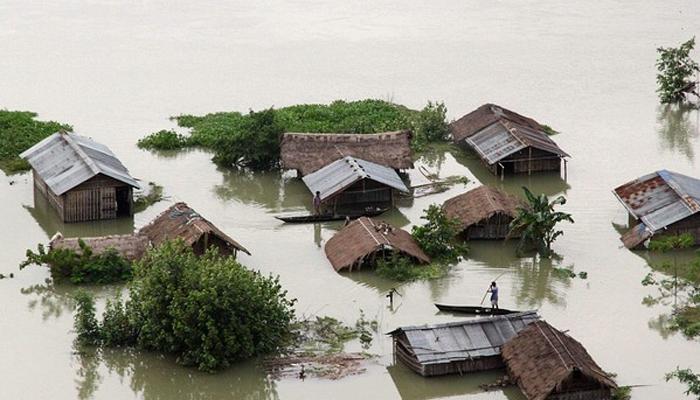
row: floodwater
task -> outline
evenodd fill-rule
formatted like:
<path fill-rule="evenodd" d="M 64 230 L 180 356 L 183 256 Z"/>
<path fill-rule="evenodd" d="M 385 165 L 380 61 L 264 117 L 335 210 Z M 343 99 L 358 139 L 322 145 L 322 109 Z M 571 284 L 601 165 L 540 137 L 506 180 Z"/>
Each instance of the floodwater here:
<path fill-rule="evenodd" d="M 700 2 L 695 0 L 619 2 L 493 1 L 197 1 L 97 1 L 33 2 L 6 0 L 0 3 L 0 108 L 34 110 L 43 118 L 72 123 L 76 131 L 109 145 L 137 177 L 162 184 L 170 198 L 127 221 L 63 226 L 39 201 L 35 205 L 30 175 L 0 177 L 0 204 L 4 213 L 0 239 L 0 273 L 16 275 L 0 282 L 0 399 L 244 398 L 248 399 L 365 398 L 428 398 L 523 399 L 516 388 L 483 394 L 477 385 L 501 375 L 497 372 L 463 377 L 424 379 L 392 362 L 390 339 L 378 334 L 370 351 L 381 356 L 363 374 L 336 381 L 271 379 L 253 363 L 245 363 L 213 376 L 177 366 L 170 358 L 119 350 L 81 356 L 72 350 L 71 286 L 53 285 L 45 268 L 16 269 L 26 249 L 46 240 L 58 230 L 73 236 L 124 232 L 141 226 L 176 199 L 186 201 L 253 252 L 239 258 L 245 265 L 279 275 L 285 287 L 298 301 L 299 315 L 331 315 L 353 324 L 361 310 L 379 321 L 381 334 L 401 325 L 451 321 L 459 317 L 436 313 L 433 301 L 477 303 L 489 282 L 501 273 L 502 306 L 517 309 L 537 308 L 545 319 L 580 340 L 604 369 L 617 373 L 619 384 L 646 386 L 633 389 L 633 399 L 683 399 L 682 385 L 664 382 L 663 375 L 677 366 L 700 369 L 700 345 L 659 328 L 658 320 L 669 308 L 642 306 L 642 297 L 653 292 L 639 283 L 649 270 L 643 255 L 620 248 L 616 226 L 627 222 L 625 211 L 609 190 L 635 177 L 663 167 L 698 177 L 698 111 L 666 110 L 658 105 L 655 91 L 655 47 L 676 44 L 700 33 Z M 495 242 L 471 244 L 471 255 L 440 280 L 402 285 L 395 306 L 389 309 L 384 293 L 396 285 L 367 273 L 336 274 L 324 256 L 323 244 L 338 228 L 337 224 L 283 226 L 272 215 L 303 210 L 311 198 L 301 183 L 279 173 L 249 174 L 218 169 L 202 151 L 158 155 L 136 149 L 135 142 L 146 133 L 173 126 L 167 117 L 181 113 L 199 113 L 371 97 L 388 99 L 417 108 L 430 99 L 444 100 L 453 119 L 486 102 L 494 102 L 531 116 L 563 132 L 554 139 L 572 155 L 566 180 L 548 174 L 496 180 L 470 155 L 450 151 L 418 161 L 442 176 L 465 175 L 471 179 L 467 189 L 486 182 L 517 194 L 523 184 L 550 195 L 564 194 L 576 222 L 554 246 L 561 259 L 553 264 L 588 272 L 588 279 L 564 279 L 552 274 L 552 264 L 515 256 L 513 246 Z M 421 209 L 466 190 L 463 184 L 446 192 L 405 203 L 386 217 L 404 228 L 420 222 Z M 93 289 L 101 300 L 114 295 L 120 286 Z M 412 185 L 424 180 L 415 170 L 409 175 Z"/>

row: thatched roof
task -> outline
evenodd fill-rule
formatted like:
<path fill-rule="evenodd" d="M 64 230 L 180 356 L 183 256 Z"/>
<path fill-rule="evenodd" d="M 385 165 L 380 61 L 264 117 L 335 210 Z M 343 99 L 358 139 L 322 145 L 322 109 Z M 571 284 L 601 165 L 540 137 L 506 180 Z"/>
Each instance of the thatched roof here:
<path fill-rule="evenodd" d="M 133 261 L 140 259 L 144 254 L 148 246 L 149 242 L 148 238 L 141 235 L 128 234 L 124 235 L 116 235 L 97 237 L 81 238 L 92 250 L 94 254 L 100 254 L 110 248 L 115 249 L 120 255 L 128 260 Z M 59 233 L 51 240 L 49 247 L 55 249 L 70 249 L 79 252 L 80 248 L 79 243 L 80 238 L 65 238 Z"/>
<path fill-rule="evenodd" d="M 139 233 L 148 237 L 152 245 L 157 246 L 166 241 L 179 238 L 183 240 L 188 246 L 192 246 L 206 233 L 217 237 L 225 242 L 233 248 L 244 252 L 250 255 L 249 251 L 183 202 L 178 202 L 162 213 L 151 222 L 140 230 Z"/>
<path fill-rule="evenodd" d="M 502 121 L 506 121 L 510 122 L 533 129 L 541 131 L 544 128 L 535 120 L 512 111 L 492 103 L 487 103 L 450 124 L 450 129 L 454 142 L 459 142 L 473 135 L 496 122 Z"/>
<path fill-rule="evenodd" d="M 545 400 L 549 395 L 571 379 L 582 379 L 595 384 L 602 389 L 611 389 L 617 387 L 616 383 L 599 367 L 581 344 L 566 334 L 554 328 L 543 320 L 531 324 L 503 346 L 501 353 L 512 379 L 516 381 L 523 392 L 529 400 Z"/>
<path fill-rule="evenodd" d="M 463 230 L 472 225 L 489 218 L 498 213 L 513 217 L 517 216 L 517 207 L 523 204 L 521 200 L 514 196 L 492 187 L 486 186 L 481 186 L 464 193 L 456 196 L 445 201 L 442 206 L 448 217 L 458 219 L 462 222 Z"/>
<path fill-rule="evenodd" d="M 413 167 L 413 162 L 410 144 L 411 132 L 407 130 L 403 131 L 388 132 L 373 134 L 347 134 L 325 133 L 316 134 L 306 133 L 285 133 L 282 138 L 281 149 L 281 158 L 282 166 L 287 169 L 296 169 L 303 176 L 311 173 L 345 156 L 351 156 L 395 169 L 408 169 Z"/>
<path fill-rule="evenodd" d="M 422 263 L 429 263 L 430 259 L 423 251 L 408 232 L 385 223 L 376 221 L 367 217 L 361 217 L 348 225 L 334 235 L 325 245 L 325 253 L 336 271 L 347 269 L 353 270 L 353 266 L 361 264 L 365 258 L 378 251 L 385 250 L 393 250 L 413 258 Z"/>

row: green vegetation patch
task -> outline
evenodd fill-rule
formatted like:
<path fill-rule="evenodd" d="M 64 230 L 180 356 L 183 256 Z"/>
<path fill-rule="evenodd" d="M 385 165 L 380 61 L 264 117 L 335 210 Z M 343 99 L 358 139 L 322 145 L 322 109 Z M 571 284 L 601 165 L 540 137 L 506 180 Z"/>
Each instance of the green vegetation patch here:
<path fill-rule="evenodd" d="M 410 258 L 394 254 L 390 257 L 378 260 L 375 272 L 380 276 L 384 278 L 401 282 L 407 282 L 419 280 L 429 280 L 441 278 L 449 271 L 450 265 L 446 263 L 436 262 L 427 265 L 419 264 L 415 264 Z"/>
<path fill-rule="evenodd" d="M 60 130 L 72 131 L 72 126 L 53 121 L 36 121 L 37 114 L 33 112 L 0 110 L 0 169 L 9 174 L 29 170 L 30 166 L 27 162 L 19 158 L 19 154 L 50 135 Z"/>
<path fill-rule="evenodd" d="M 424 215 L 420 218 L 426 221 L 423 225 L 417 225 L 412 228 L 412 235 L 424 252 L 435 261 L 439 261 L 447 263 L 456 263 L 467 253 L 468 249 L 464 244 L 458 241 L 456 237 L 461 230 L 461 222 L 455 218 L 449 218 L 443 209 L 438 204 L 431 204 L 428 208 L 424 210 Z"/>
<path fill-rule="evenodd" d="M 48 265 L 53 278 L 58 281 L 67 280 L 75 284 L 86 284 L 95 283 L 104 284 L 129 280 L 132 276 L 132 264 L 124 258 L 114 249 L 109 249 L 99 254 L 94 254 L 91 248 L 83 240 L 79 239 L 80 252 L 64 248 L 52 249 L 46 251 L 43 245 L 39 244 L 36 253 L 29 249 L 26 253 L 26 260 L 21 263 L 18 268 L 22 269 L 29 265 Z"/>
<path fill-rule="evenodd" d="M 203 116 L 183 115 L 173 118 L 181 128 L 190 128 L 190 135 L 181 135 L 172 130 L 160 130 L 138 141 L 139 148 L 154 150 L 169 150 L 190 147 L 200 147 L 214 151 L 214 162 L 221 165 L 234 165 L 262 169 L 275 167 L 279 160 L 279 141 L 283 132 L 333 133 L 374 133 L 410 129 L 414 132 L 414 148 L 418 149 L 428 143 L 447 139 L 448 129 L 445 104 L 431 102 L 422 110 L 413 110 L 404 106 L 381 100 L 368 99 L 349 102 L 338 100 L 326 105 L 320 104 L 304 104 L 243 114 L 239 112 L 222 112 L 207 114 Z"/>
<path fill-rule="evenodd" d="M 277 278 L 246 269 L 232 257 L 221 256 L 212 248 L 199 258 L 180 240 L 166 243 L 157 248 L 149 250 L 143 258 L 134 265 L 134 279 L 131 283 L 128 300 L 115 299 L 108 304 L 101 320 L 96 319 L 93 297 L 83 294 L 77 297 L 78 306 L 74 321 L 78 343 L 103 347 L 127 346 L 176 356 L 178 363 L 205 371 L 214 371 L 227 367 L 236 361 L 274 352 L 288 345 L 291 339 L 291 324 L 294 318 L 293 300 L 288 299 Z"/>
<path fill-rule="evenodd" d="M 134 205 L 134 213 L 137 213 L 143 211 L 152 205 L 164 199 L 163 192 L 163 187 L 153 182 L 148 182 L 148 192 L 135 196 L 133 207 Z"/>

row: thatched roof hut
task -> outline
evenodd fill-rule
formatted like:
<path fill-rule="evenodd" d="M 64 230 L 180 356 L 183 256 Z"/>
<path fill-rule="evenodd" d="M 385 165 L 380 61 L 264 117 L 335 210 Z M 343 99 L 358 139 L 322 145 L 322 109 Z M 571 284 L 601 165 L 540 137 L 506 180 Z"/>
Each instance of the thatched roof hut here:
<path fill-rule="evenodd" d="M 502 239 L 506 237 L 509 231 L 509 224 L 517 214 L 517 207 L 523 205 L 521 200 L 496 188 L 485 186 L 481 186 L 456 196 L 445 201 L 442 206 L 448 217 L 458 219 L 462 224 L 461 236 L 465 239 Z"/>
<path fill-rule="evenodd" d="M 543 400 L 547 399 L 566 400 L 581 400 L 610 399 L 611 391 L 618 386 L 595 362 L 582 345 L 574 339 L 543 321 L 538 321 L 530 325 L 502 347 L 502 356 L 512 380 L 515 381 L 529 400 Z"/>
<path fill-rule="evenodd" d="M 133 215 L 133 188 L 139 188 L 139 184 L 129 173 L 127 169 L 109 148 L 88 138 L 63 131 L 48 136 L 19 155 L 32 166 L 35 193 L 39 193 L 45 197 L 64 222 L 75 222 L 93 220 L 113 219 L 119 217 Z"/>
<path fill-rule="evenodd" d="M 477 372 L 504 367 L 501 355 L 501 347 L 519 332 L 540 318 L 536 311 L 525 312 L 482 318 L 475 318 L 454 322 L 431 325 L 401 327 L 389 333 L 393 338 L 395 356 L 415 372 L 423 376 L 432 376 L 471 372 Z"/>
<path fill-rule="evenodd" d="M 423 251 L 408 232 L 383 222 L 379 222 L 367 217 L 362 217 L 347 225 L 333 236 L 325 245 L 325 252 L 329 260 L 336 271 L 347 269 L 351 271 L 355 268 L 359 269 L 365 264 L 372 264 L 375 258 L 385 253 L 398 253 L 411 258 L 420 263 L 429 263 L 430 259 Z"/>
<path fill-rule="evenodd" d="M 543 126 L 534 120 L 494 104 L 486 104 L 450 124 L 450 129 L 454 142 L 459 145 L 465 145 L 476 152 L 492 173 L 528 173 L 540 171 L 559 171 L 561 167 L 561 161 L 569 155 L 560 148 L 546 133 Z"/>
<path fill-rule="evenodd" d="M 58 232 L 51 240 L 49 244 L 49 248 L 54 249 L 69 249 L 80 253 L 79 240 L 82 240 L 86 245 L 90 247 L 94 254 L 99 254 L 103 253 L 108 249 L 115 249 L 121 256 L 130 261 L 135 261 L 141 258 L 144 254 L 149 244 L 149 239 L 145 236 L 132 234 L 82 238 L 65 238 Z"/>
<path fill-rule="evenodd" d="M 631 219 L 638 221 L 629 231 L 622 235 L 621 240 L 627 248 L 634 248 L 642 246 L 648 239 L 655 235 L 674 235 L 688 233 L 694 237 L 696 244 L 700 244 L 700 179 L 695 178 L 671 171 L 665 170 L 660 170 L 628 182 L 614 189 L 613 193 L 628 211 Z"/>
<path fill-rule="evenodd" d="M 240 250 L 250 255 L 249 251 L 183 202 L 179 202 L 169 208 L 140 230 L 138 234 L 146 236 L 154 247 L 168 240 L 181 238 L 185 243 L 193 248 L 196 254 L 203 254 L 211 246 L 216 246 L 222 254 L 235 254 Z"/>
<path fill-rule="evenodd" d="M 414 168 L 410 143 L 412 133 L 407 130 L 372 134 L 304 133 L 285 133 L 282 138 L 281 149 L 281 162 L 284 169 L 295 169 L 302 176 L 312 173 L 333 162 L 346 156 L 352 156 L 391 168 L 396 170 Z"/>

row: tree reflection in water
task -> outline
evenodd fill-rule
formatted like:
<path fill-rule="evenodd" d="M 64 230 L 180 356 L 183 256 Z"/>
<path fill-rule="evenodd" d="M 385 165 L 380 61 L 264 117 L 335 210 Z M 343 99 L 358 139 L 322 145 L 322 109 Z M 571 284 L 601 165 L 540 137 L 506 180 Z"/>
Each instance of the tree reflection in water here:
<path fill-rule="evenodd" d="M 276 384 L 254 361 L 247 361 L 226 370 L 213 374 L 206 373 L 175 364 L 175 360 L 170 357 L 164 357 L 127 348 L 104 349 L 86 348 L 75 349 L 73 354 L 74 360 L 78 365 L 76 382 L 78 395 L 81 400 L 95 398 L 101 384 L 105 379 L 117 377 L 120 381 L 128 380 L 130 389 L 141 398 L 148 400 L 195 399 L 244 399 L 248 400 L 277 399 Z M 101 374 L 102 367 L 106 368 L 108 375 Z"/>
<path fill-rule="evenodd" d="M 691 161 L 694 161 L 694 150 L 693 145 L 698 136 L 698 119 L 700 116 L 697 106 L 683 103 L 684 104 L 674 104 L 660 105 L 657 111 L 658 132 L 660 136 L 662 147 L 666 150 L 679 153 L 683 155 Z"/>
<path fill-rule="evenodd" d="M 529 259 L 523 259 L 518 270 L 519 279 L 513 282 L 520 287 L 514 288 L 518 304 L 527 306 L 529 308 L 539 308 L 545 301 L 551 304 L 565 306 L 565 290 L 571 286 L 571 278 L 559 273 L 554 269 L 562 267 L 561 260 L 556 257 L 549 259 L 543 259 L 536 255 Z"/>
<path fill-rule="evenodd" d="M 72 312 L 74 305 L 72 294 L 79 288 L 91 292 L 97 299 L 112 298 L 123 289 L 122 285 L 78 286 L 71 284 L 56 284 L 49 278 L 42 284 L 38 284 L 20 289 L 21 294 L 31 296 L 27 306 L 31 310 L 40 310 L 42 314 L 42 319 L 57 318 L 61 317 L 65 311 Z"/>

